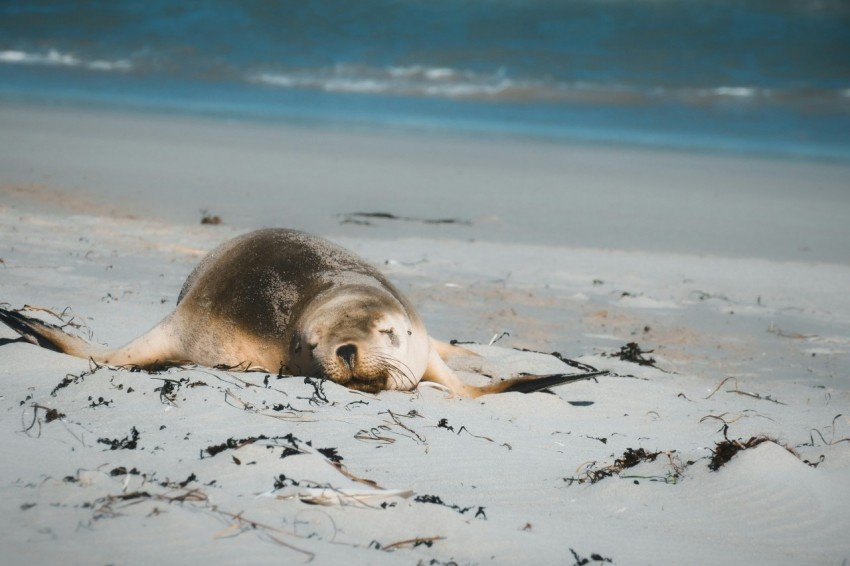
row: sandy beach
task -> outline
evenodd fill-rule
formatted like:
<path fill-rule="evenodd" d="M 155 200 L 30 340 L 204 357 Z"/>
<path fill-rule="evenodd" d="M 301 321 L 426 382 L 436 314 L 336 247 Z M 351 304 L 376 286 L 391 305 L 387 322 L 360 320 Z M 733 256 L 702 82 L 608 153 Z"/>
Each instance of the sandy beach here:
<path fill-rule="evenodd" d="M 263 225 L 301 228 L 329 238 L 373 262 L 414 302 L 433 337 L 467 342 L 482 358 L 461 360 L 458 370 L 471 383 L 518 374 L 563 372 L 560 356 L 611 372 L 606 376 L 553 388 L 550 393 L 492 395 L 473 400 L 452 397 L 436 387 L 368 395 L 316 380 L 192 367 L 151 374 L 101 366 L 16 341 L 16 333 L 0 326 L 0 543 L 6 564 L 130 564 L 204 562 L 355 564 L 845 564 L 850 557 L 850 296 L 848 164 L 548 143 L 529 140 L 310 128 L 5 103 L 0 112 L 0 302 L 56 322 L 56 313 L 101 344 L 120 345 L 148 330 L 171 311 L 186 276 L 206 252 L 227 239 Z M 224 222 L 201 225 L 202 210 Z"/>

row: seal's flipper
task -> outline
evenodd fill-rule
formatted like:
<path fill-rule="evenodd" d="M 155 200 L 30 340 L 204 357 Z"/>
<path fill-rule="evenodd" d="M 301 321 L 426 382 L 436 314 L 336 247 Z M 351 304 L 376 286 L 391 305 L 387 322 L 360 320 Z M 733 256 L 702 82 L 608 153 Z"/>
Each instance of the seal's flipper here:
<path fill-rule="evenodd" d="M 510 392 L 531 393 L 559 385 L 592 378 L 603 375 L 607 375 L 609 371 L 600 371 L 570 374 L 524 375 L 483 386 L 474 386 L 463 382 L 445 362 L 439 348 L 432 348 L 428 365 L 421 380 L 437 383 L 444 386 L 456 394 L 476 398 L 483 395 Z M 444 344 L 432 339 L 432 345 Z"/>
<path fill-rule="evenodd" d="M 166 338 L 170 323 L 168 318 L 149 332 L 139 338 L 120 348 L 111 348 L 89 342 L 77 336 L 69 334 L 61 327 L 25 315 L 18 311 L 0 308 L 0 322 L 4 323 L 30 343 L 54 351 L 93 361 L 100 364 L 142 368 L 158 368 L 185 363 L 182 357 L 174 354 L 169 346 L 171 341 Z"/>
<path fill-rule="evenodd" d="M 91 349 L 97 349 L 98 346 L 91 344 L 80 338 L 66 333 L 61 327 L 33 318 L 24 315 L 19 311 L 14 311 L 0 308 L 0 321 L 16 332 L 29 343 L 61 353 L 66 353 L 80 357 L 89 357 L 78 352 L 87 351 Z"/>
<path fill-rule="evenodd" d="M 524 376 L 503 381 L 503 382 L 484 387 L 484 389 L 495 388 L 487 393 L 510 392 L 531 393 L 555 386 L 609 374 L 608 370 L 582 373 L 568 374 L 534 375 Z"/>

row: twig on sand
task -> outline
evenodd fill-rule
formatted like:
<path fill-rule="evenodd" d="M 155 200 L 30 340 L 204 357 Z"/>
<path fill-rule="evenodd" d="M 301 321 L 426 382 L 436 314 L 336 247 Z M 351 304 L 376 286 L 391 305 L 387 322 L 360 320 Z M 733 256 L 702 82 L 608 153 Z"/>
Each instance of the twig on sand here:
<path fill-rule="evenodd" d="M 727 416 L 731 414 L 727 412 L 722 413 L 719 415 L 707 415 L 701 418 L 699 422 L 701 423 L 710 419 L 715 419 L 720 421 L 725 425 L 732 424 L 743 418 L 752 416 L 764 418 L 773 422 L 775 422 L 775 420 L 765 415 L 763 415 L 755 411 L 747 409 L 743 411 L 739 414 L 734 416 Z M 746 413 L 755 413 L 753 416 Z"/>
<path fill-rule="evenodd" d="M 784 403 L 772 398 L 770 395 L 764 396 L 754 392 L 743 391 L 738 388 L 738 381 L 736 377 L 730 376 L 721 381 L 720 383 L 705 399 L 711 398 L 727 381 L 734 380 L 735 385 L 735 389 L 727 390 L 725 391 L 729 393 L 734 393 L 751 397 L 761 400 L 769 401 L 781 405 L 786 405 Z"/>
<path fill-rule="evenodd" d="M 391 551 L 406 546 L 413 548 L 423 545 L 430 547 L 435 541 L 445 540 L 445 537 L 441 536 L 433 536 L 431 537 L 418 537 L 411 539 L 404 540 L 389 544 L 380 546 L 380 549 L 384 551 Z"/>

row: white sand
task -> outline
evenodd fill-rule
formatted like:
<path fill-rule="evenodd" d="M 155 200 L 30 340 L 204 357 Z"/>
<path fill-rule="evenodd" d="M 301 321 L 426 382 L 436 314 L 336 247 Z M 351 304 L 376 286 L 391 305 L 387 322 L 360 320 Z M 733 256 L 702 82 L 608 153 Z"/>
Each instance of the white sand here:
<path fill-rule="evenodd" d="M 153 375 L 103 368 L 91 373 L 87 362 L 12 341 L 14 332 L 0 327 L 0 541 L 5 563 L 115 563 L 249 562 L 403 564 L 570 564 L 595 557 L 619 564 L 840 564 L 850 558 L 850 310 L 847 223 L 848 199 L 839 189 L 843 166 L 546 146 L 368 136 L 53 111 L 43 114 L 1 110 L 0 301 L 61 309 L 70 306 L 99 341 L 117 345 L 143 332 L 170 311 L 185 277 L 206 250 L 253 225 L 290 225 L 324 233 L 376 263 L 413 299 L 434 336 L 486 342 L 509 331 L 494 347 L 480 346 L 486 374 L 564 371 L 554 357 L 518 352 L 510 347 L 555 351 L 614 373 L 609 377 L 557 387 L 554 394 L 506 394 L 474 400 L 452 399 L 436 388 L 369 396 L 326 383 L 319 403 L 311 383 L 198 368 Z M 335 214 L 360 210 L 429 218 L 456 217 L 475 220 L 471 226 L 379 220 L 376 226 L 340 225 Z M 776 439 L 739 452 L 716 472 L 707 467 L 725 421 L 729 440 Z M 590 484 L 588 475 L 641 448 L 659 457 Z M 653 351 L 659 370 L 605 356 L 632 340 Z M 598 186 L 598 191 L 562 194 L 539 180 L 563 177 L 574 187 Z M 225 218 L 223 226 L 197 226 L 202 206 Z M 257 440 L 210 456 L 206 448 L 251 437 Z M 700 202 L 681 213 L 668 207 L 691 194 Z M 737 196 L 714 184 L 732 178 L 746 190 Z M 521 186 L 524 178 L 550 187 L 541 195 Z M 173 394 L 161 391 L 166 379 L 179 383 Z M 566 227 L 541 246 L 549 227 Z M 340 455 L 346 476 L 328 460 Z M 691 193 L 676 180 L 696 180 Z M 65 415 L 48 422 L 48 408 Z M 725 225 L 711 227 L 723 209 Z M 647 217 L 633 219 L 625 204 Z M 486 379 L 466 370 L 468 380 Z"/>

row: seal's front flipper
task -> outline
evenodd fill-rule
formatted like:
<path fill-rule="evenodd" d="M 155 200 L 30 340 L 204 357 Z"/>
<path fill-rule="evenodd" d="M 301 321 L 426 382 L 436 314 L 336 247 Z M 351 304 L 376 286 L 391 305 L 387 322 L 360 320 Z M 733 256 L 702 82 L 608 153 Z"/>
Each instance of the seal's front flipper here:
<path fill-rule="evenodd" d="M 483 395 L 510 392 L 530 393 L 559 385 L 596 377 L 609 374 L 609 371 L 599 371 L 569 374 L 526 375 L 483 386 L 474 386 L 463 382 L 443 360 L 442 356 L 437 348 L 432 348 L 429 363 L 421 381 L 430 381 L 443 385 L 456 394 L 476 398 Z"/>
<path fill-rule="evenodd" d="M 532 375 L 511 379 L 487 387 L 499 387 L 499 390 L 494 392 L 512 392 L 529 393 L 542 390 L 551 387 L 564 384 L 609 374 L 608 370 L 582 373 L 568 374 Z"/>

